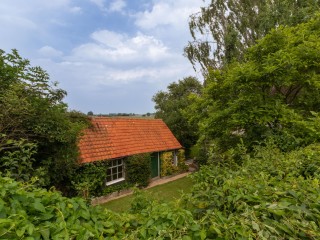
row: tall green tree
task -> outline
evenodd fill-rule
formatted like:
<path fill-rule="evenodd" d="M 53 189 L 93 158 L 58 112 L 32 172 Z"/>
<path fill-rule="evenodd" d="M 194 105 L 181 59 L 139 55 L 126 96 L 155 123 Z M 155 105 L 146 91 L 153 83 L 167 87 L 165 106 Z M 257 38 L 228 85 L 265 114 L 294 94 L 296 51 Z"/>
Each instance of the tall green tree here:
<path fill-rule="evenodd" d="M 210 4 L 206 7 L 201 8 L 201 11 L 190 16 L 189 27 L 193 40 L 185 48 L 185 54 L 195 67 L 198 63 L 205 72 L 210 68 L 219 68 L 234 60 L 242 60 L 246 49 L 255 44 L 256 41 L 266 35 L 272 28 L 276 28 L 281 25 L 292 26 L 306 21 L 312 17 L 316 11 L 320 9 L 320 0 L 267 0 L 263 1 L 259 0 L 211 0 Z"/>
<path fill-rule="evenodd" d="M 191 121 L 198 122 L 200 127 L 200 133 L 202 141 L 216 147 L 221 151 L 226 151 L 231 148 L 235 148 L 241 141 L 249 149 L 258 142 L 271 138 L 282 150 L 286 151 L 315 142 L 320 141 L 320 70 L 320 41 L 320 15 L 316 15 L 316 17 L 304 24 L 300 24 L 295 27 L 280 27 L 272 31 L 245 52 L 244 62 L 229 64 L 223 69 L 210 71 L 206 80 L 207 84 L 201 97 L 195 98 L 190 117 Z"/>
<path fill-rule="evenodd" d="M 201 93 L 202 85 L 196 78 L 192 77 L 187 77 L 182 80 L 179 80 L 178 83 L 172 83 L 167 87 L 167 91 L 160 91 L 154 95 L 152 100 L 155 102 L 155 107 L 156 111 L 155 118 L 161 118 L 165 122 L 176 137 L 183 146 L 188 149 L 197 141 L 197 128 L 195 124 L 190 124 L 184 114 L 184 111 L 188 111 L 188 108 L 191 103 L 189 96 L 191 95 L 195 95 L 199 96 Z"/>
<path fill-rule="evenodd" d="M 44 70 L 39 67 L 33 67 L 28 60 L 21 58 L 16 49 L 7 54 L 4 51 L 0 50 L 0 151 L 0 171 L 4 173 L 16 173 L 26 179 L 38 174 L 45 186 L 65 186 L 76 163 L 77 157 L 77 149 L 76 142 L 81 130 L 86 124 L 86 118 L 81 113 L 73 112 L 68 112 L 67 105 L 62 101 L 67 92 L 57 87 L 57 82 L 50 82 L 49 76 Z M 23 166 L 25 166 L 24 170 L 21 172 Z"/>

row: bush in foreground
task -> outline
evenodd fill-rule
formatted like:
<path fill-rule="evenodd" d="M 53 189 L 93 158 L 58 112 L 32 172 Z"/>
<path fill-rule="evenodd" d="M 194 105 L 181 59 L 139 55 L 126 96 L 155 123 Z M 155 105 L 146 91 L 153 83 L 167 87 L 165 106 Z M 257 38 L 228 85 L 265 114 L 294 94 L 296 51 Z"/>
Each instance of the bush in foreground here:
<path fill-rule="evenodd" d="M 257 147 L 255 156 L 247 158 L 241 167 L 231 161 L 217 166 L 207 166 L 202 168 L 200 172 L 194 175 L 196 182 L 192 195 L 187 198 L 188 208 L 192 210 L 196 219 L 202 223 L 202 227 L 206 230 L 206 235 L 210 238 L 217 239 L 320 239 L 320 234 L 319 230 L 320 224 L 320 154 L 320 145 L 312 145 L 303 149 L 284 154 L 268 143 L 266 147 Z"/>
<path fill-rule="evenodd" d="M 242 166 L 233 163 L 232 159 L 214 166 L 204 166 L 198 173 L 194 174 L 195 183 L 192 193 L 175 202 L 167 203 L 156 202 L 139 191 L 133 203 L 131 213 L 118 214 L 98 207 L 88 206 L 84 200 L 77 198 L 70 199 L 63 197 L 57 192 L 36 188 L 31 184 L 24 184 L 5 177 L 0 177 L 0 238 L 11 239 L 66 239 L 190 239 L 320 239 L 320 213 L 320 145 L 311 145 L 303 149 L 284 154 L 271 144 L 256 148 L 254 156 L 243 156 Z"/>

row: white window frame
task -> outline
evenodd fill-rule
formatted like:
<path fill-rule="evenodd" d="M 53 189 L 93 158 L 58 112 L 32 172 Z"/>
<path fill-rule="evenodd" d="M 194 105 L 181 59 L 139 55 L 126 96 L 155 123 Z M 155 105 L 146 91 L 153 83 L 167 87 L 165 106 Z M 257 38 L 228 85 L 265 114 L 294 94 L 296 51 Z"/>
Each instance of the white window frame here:
<path fill-rule="evenodd" d="M 110 161 L 110 165 L 108 167 L 107 171 L 107 175 L 106 184 L 108 186 L 125 180 L 125 172 L 124 159 L 122 158 L 118 159 L 115 159 Z M 112 179 L 108 181 L 108 178 Z M 120 172 L 119 169 L 122 169 Z M 121 177 L 118 176 L 121 175 Z M 108 173 L 109 172 L 110 170 L 110 173 Z"/>

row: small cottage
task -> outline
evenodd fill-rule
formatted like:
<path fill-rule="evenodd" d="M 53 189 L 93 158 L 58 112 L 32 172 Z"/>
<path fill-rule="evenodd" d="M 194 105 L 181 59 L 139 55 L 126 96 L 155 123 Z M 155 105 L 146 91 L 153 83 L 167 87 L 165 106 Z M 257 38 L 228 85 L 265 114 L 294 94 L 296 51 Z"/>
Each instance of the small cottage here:
<path fill-rule="evenodd" d="M 97 161 L 107 161 L 111 162 L 108 166 L 106 184 L 111 185 L 125 180 L 126 157 L 144 153 L 151 153 L 151 178 L 161 177 L 161 155 L 165 153 L 172 152 L 172 164 L 177 165 L 177 151 L 183 147 L 181 145 L 164 122 L 160 119 L 126 118 L 91 117 L 92 127 L 86 129 L 79 142 L 80 160 L 81 163 L 89 163 Z"/>

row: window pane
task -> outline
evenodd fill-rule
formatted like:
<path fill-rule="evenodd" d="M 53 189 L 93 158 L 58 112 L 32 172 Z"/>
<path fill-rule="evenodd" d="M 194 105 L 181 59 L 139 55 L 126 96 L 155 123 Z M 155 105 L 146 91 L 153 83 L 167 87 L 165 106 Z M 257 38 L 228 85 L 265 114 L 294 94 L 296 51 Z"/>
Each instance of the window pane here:
<path fill-rule="evenodd" d="M 111 161 L 109 166 L 107 170 L 107 182 L 115 181 L 116 180 L 124 177 L 124 172 L 123 159 L 118 159 Z"/>

